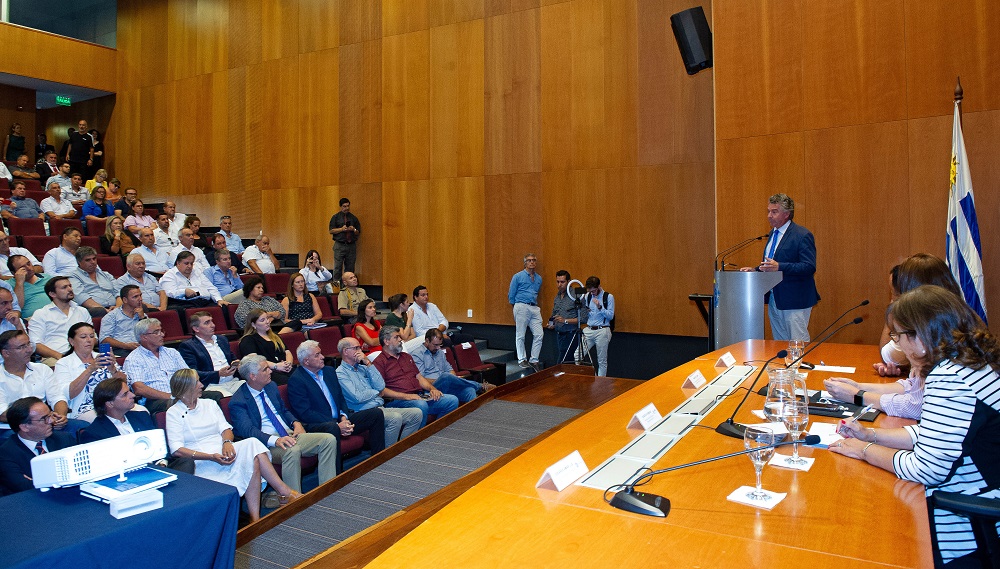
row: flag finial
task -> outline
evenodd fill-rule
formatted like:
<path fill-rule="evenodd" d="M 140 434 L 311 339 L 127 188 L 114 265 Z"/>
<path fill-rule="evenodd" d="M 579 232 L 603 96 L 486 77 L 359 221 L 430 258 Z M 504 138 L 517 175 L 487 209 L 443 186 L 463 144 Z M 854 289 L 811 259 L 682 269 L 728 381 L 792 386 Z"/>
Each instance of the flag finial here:
<path fill-rule="evenodd" d="M 956 81 L 956 86 L 954 94 L 955 100 L 957 102 L 961 102 L 963 99 L 963 89 L 960 82 L 960 75 Z"/>

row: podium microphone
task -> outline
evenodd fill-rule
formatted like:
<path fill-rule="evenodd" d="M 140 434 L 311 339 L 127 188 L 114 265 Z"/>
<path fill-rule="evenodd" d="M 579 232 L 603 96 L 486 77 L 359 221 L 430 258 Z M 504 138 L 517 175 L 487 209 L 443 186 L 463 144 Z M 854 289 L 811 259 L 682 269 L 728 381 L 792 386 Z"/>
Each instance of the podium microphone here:
<path fill-rule="evenodd" d="M 670 503 L 668 499 L 658 495 L 639 492 L 635 492 L 635 487 L 644 483 L 656 475 L 733 457 L 748 454 L 762 450 L 803 443 L 809 445 L 814 445 L 820 443 L 821 437 L 817 435 L 809 435 L 800 441 L 785 441 L 774 444 L 740 451 L 658 470 L 646 472 L 630 484 L 612 486 L 608 490 L 619 487 L 625 488 L 615 494 L 609 502 L 612 507 L 640 514 L 659 517 L 666 517 L 670 509 Z"/>
<path fill-rule="evenodd" d="M 812 345 L 800 357 L 789 364 L 790 367 L 803 360 L 803 358 L 816 348 L 831 338 L 841 330 L 849 326 L 862 323 L 864 319 L 863 317 L 856 317 L 855 319 L 840 326 L 825 337 Z M 758 391 L 758 395 L 766 395 L 766 385 L 764 391 Z"/>
<path fill-rule="evenodd" d="M 781 350 L 763 364 L 757 375 L 741 401 L 728 419 L 722 423 L 715 429 L 717 433 L 736 438 L 742 439 L 744 435 L 745 427 L 734 422 L 735 416 L 747 399 L 749 395 L 753 390 L 757 382 L 769 363 L 778 358 L 785 358 L 787 355 L 787 350 Z"/>
<path fill-rule="evenodd" d="M 720 267 L 720 257 L 723 262 L 722 266 L 722 270 L 725 270 L 725 257 L 732 253 L 733 253 L 754 242 L 769 237 L 770 233 L 768 233 L 763 235 L 746 239 L 731 247 L 722 251 L 716 255 L 714 265 L 715 263 L 715 270 L 718 271 Z"/>

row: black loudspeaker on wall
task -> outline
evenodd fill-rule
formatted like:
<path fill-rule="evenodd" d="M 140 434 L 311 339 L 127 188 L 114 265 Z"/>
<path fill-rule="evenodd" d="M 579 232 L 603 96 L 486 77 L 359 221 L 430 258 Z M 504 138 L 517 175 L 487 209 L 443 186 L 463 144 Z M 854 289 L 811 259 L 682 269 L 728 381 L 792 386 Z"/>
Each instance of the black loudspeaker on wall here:
<path fill-rule="evenodd" d="M 679 48 L 688 74 L 693 75 L 704 69 L 711 68 L 713 64 L 712 47 L 712 37 L 703 7 L 699 6 L 675 14 L 670 17 L 672 29 Z"/>

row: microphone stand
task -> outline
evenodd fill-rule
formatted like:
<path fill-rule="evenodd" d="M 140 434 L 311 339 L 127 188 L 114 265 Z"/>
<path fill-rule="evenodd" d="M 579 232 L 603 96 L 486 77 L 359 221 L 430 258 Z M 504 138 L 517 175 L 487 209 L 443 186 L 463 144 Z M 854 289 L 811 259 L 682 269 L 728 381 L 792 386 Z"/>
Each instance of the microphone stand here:
<path fill-rule="evenodd" d="M 826 328 L 817 334 L 817 338 L 821 336 L 825 333 L 849 313 L 852 311 L 869 304 L 869 300 L 867 298 L 857 305 L 849 309 L 842 314 L 835 320 L 829 324 Z"/>
<path fill-rule="evenodd" d="M 768 236 L 768 234 L 747 239 L 717 254 L 714 261 L 714 268 L 718 272 L 720 259 L 723 261 L 722 270 L 725 270 L 725 257 L 739 250 L 753 242 L 758 241 Z"/>
<path fill-rule="evenodd" d="M 769 363 L 778 358 L 785 358 L 787 355 L 787 350 L 781 350 L 762 365 L 747 392 L 730 417 L 715 428 L 716 432 L 723 435 L 741 439 L 744 437 L 745 427 L 734 422 L 734 417 L 748 398 L 762 374 L 766 369 Z"/>
<path fill-rule="evenodd" d="M 845 327 L 862 323 L 864 319 L 863 317 L 856 317 L 855 319 L 840 326 L 825 337 L 814 344 L 797 359 L 791 362 L 787 367 L 791 367 L 800 362 L 807 355 L 816 348 L 827 341 Z M 759 390 L 757 394 L 766 395 L 766 390 L 762 394 Z"/>

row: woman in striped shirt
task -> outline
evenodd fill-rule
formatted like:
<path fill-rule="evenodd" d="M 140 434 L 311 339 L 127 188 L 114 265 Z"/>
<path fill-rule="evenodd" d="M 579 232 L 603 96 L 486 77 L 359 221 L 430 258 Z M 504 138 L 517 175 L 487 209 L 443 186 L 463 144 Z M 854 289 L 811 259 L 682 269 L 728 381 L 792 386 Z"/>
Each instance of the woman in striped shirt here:
<path fill-rule="evenodd" d="M 904 294 L 890 307 L 889 317 L 890 335 L 897 341 L 911 363 L 926 380 L 920 424 L 897 429 L 878 429 L 862 427 L 854 422 L 842 422 L 842 433 L 849 437 L 829 447 L 833 452 L 860 459 L 894 473 L 902 479 L 924 484 L 928 493 L 940 490 L 1000 499 L 1000 467 L 993 450 L 1000 441 L 1000 345 L 978 317 L 961 298 L 941 287 L 925 285 Z M 976 551 L 975 542 L 968 519 L 937 509 L 934 513 L 937 545 L 946 564 Z"/>

